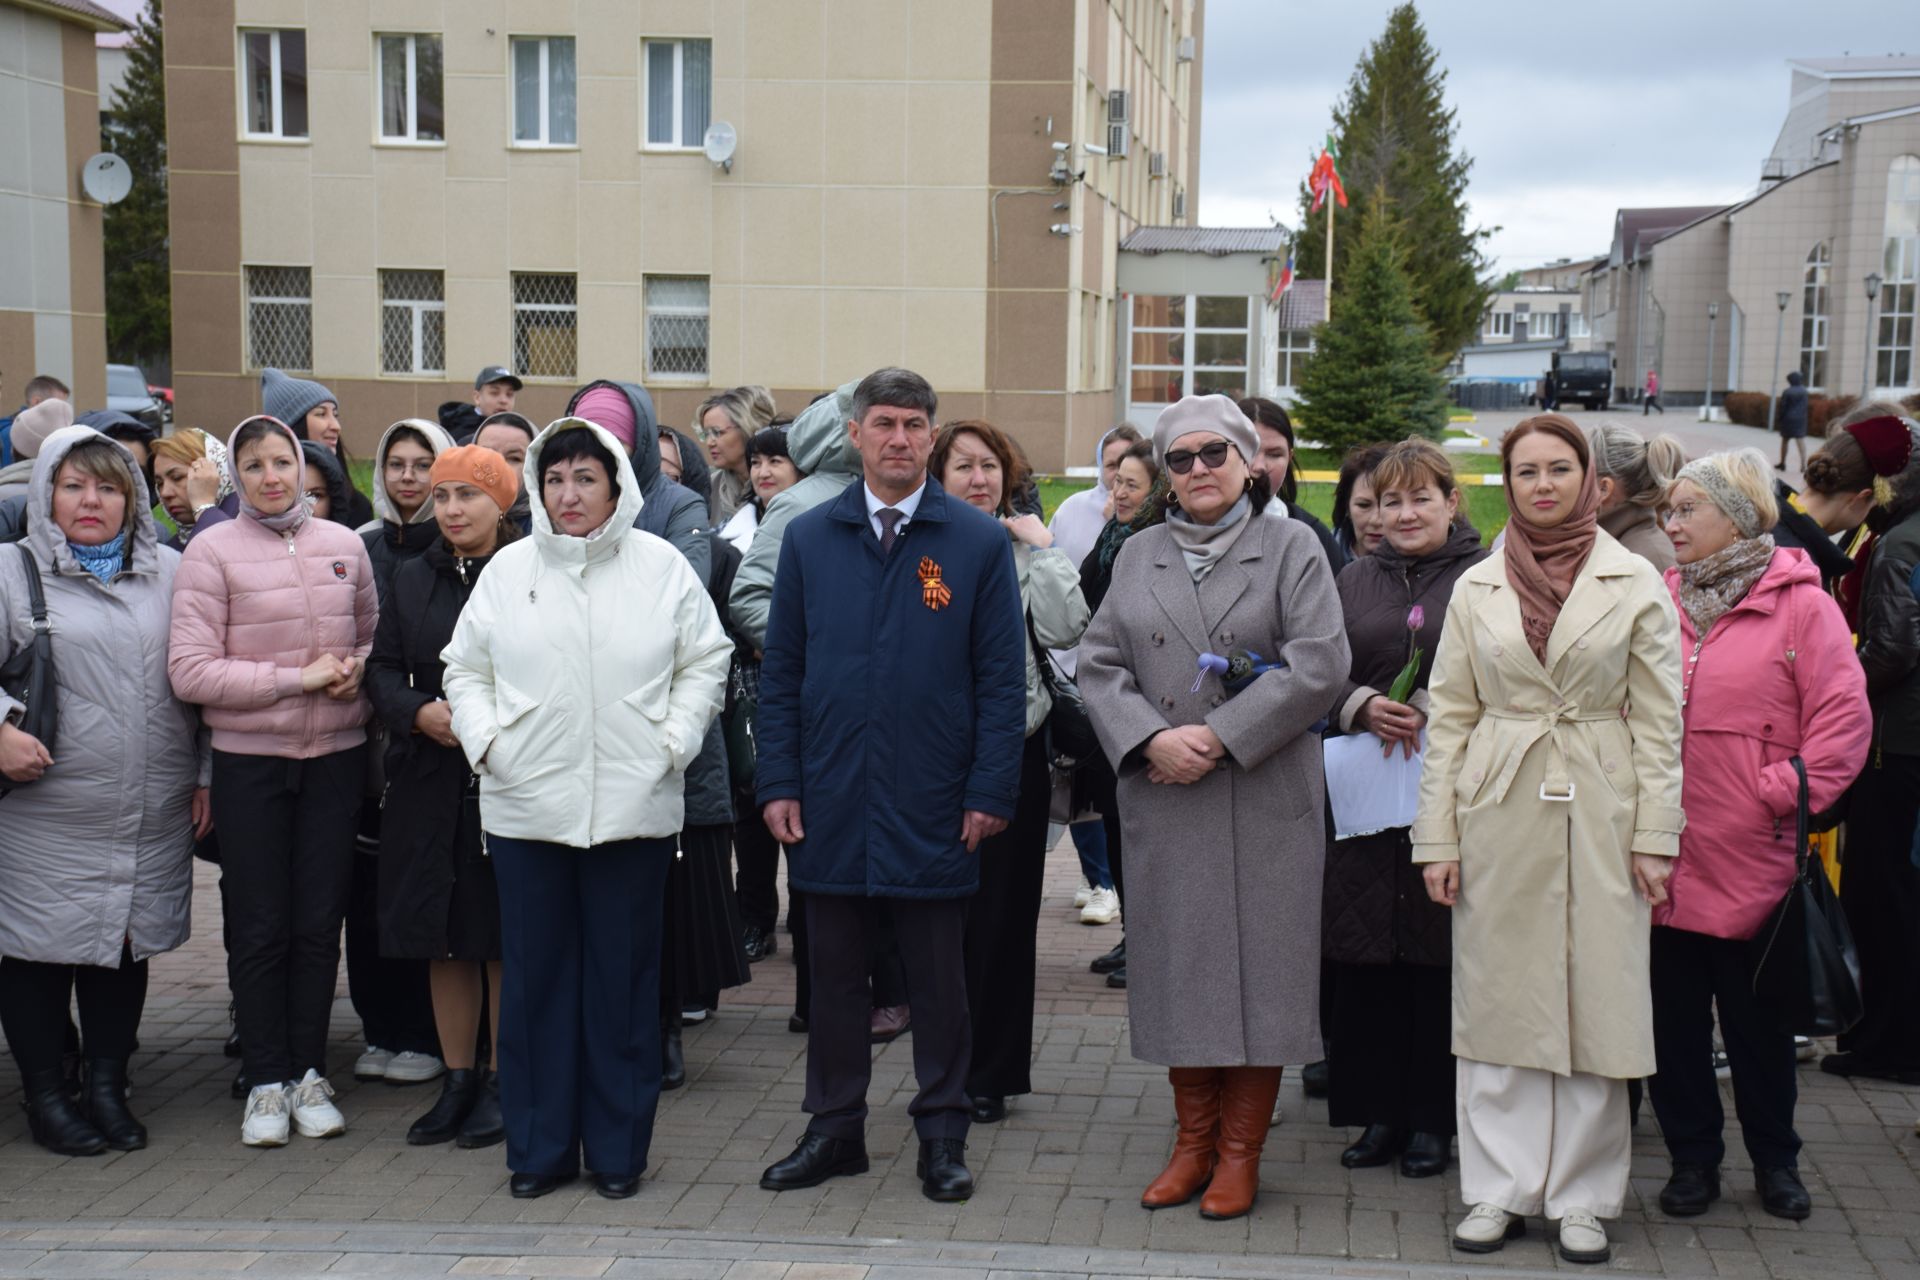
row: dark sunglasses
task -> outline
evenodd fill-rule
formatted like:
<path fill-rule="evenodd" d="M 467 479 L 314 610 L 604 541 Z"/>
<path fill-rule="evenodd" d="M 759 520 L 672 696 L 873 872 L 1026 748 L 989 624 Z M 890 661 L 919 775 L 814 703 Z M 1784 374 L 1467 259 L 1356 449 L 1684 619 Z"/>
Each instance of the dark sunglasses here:
<path fill-rule="evenodd" d="M 1197 450 L 1170 450 L 1165 456 L 1165 464 L 1168 470 L 1175 474 L 1185 475 L 1191 471 L 1196 458 L 1205 462 L 1209 470 L 1217 470 L 1224 466 L 1230 446 L 1226 441 L 1214 441 Z"/>

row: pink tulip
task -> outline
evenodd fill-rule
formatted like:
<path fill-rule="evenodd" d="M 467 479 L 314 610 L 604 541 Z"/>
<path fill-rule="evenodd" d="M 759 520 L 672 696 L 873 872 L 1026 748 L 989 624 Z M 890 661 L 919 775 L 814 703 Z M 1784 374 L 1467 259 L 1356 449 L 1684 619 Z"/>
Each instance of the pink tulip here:
<path fill-rule="evenodd" d="M 1425 616 L 1423 606 L 1416 604 L 1411 609 L 1407 618 L 1408 630 L 1417 632 L 1424 626 Z"/>

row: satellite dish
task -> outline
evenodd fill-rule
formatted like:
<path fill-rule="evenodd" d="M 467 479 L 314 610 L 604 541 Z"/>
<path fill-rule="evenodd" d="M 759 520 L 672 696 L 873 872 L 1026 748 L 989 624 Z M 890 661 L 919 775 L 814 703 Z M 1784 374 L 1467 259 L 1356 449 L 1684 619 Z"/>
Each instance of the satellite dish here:
<path fill-rule="evenodd" d="M 102 205 L 112 205 L 122 200 L 130 193 L 133 183 L 131 168 L 123 158 L 113 153 L 98 153 L 84 163 L 81 173 L 82 187 L 87 196 Z"/>
<path fill-rule="evenodd" d="M 708 159 L 730 174 L 731 162 L 737 147 L 737 134 L 735 128 L 727 121 L 717 121 L 710 125 L 704 136 L 703 149 Z"/>

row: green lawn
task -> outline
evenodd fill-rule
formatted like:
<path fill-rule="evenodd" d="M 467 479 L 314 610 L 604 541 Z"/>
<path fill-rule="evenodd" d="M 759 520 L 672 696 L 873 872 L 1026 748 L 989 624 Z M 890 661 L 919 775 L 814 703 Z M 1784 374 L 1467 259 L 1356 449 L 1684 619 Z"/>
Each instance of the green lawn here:
<path fill-rule="evenodd" d="M 1508 513 L 1503 490 L 1496 486 L 1465 486 L 1462 490 L 1470 517 L 1485 538 L 1489 539 L 1505 525 Z M 1038 483 L 1043 503 L 1049 519 L 1060 503 L 1071 493 L 1091 487 L 1091 481 L 1077 478 L 1039 477 Z M 1301 505 L 1324 522 L 1330 522 L 1334 486 L 1327 484 L 1305 484 L 1300 486 L 1299 499 Z M 1462 472 L 1498 470 L 1498 456 L 1492 456 L 1492 466 L 1465 466 L 1461 463 L 1481 463 L 1489 455 L 1457 455 L 1456 464 Z M 1323 463 L 1308 457 L 1320 451 L 1304 451 L 1301 456 L 1303 464 L 1318 470 Z"/>

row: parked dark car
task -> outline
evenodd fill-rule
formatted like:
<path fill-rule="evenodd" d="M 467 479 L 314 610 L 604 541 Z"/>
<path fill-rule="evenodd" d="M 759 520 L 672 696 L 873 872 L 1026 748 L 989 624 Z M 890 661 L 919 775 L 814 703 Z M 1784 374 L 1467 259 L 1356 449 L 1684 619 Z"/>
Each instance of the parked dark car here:
<path fill-rule="evenodd" d="M 156 435 L 164 433 L 171 419 L 171 406 L 151 389 L 145 374 L 138 366 L 110 363 L 107 367 L 107 408 L 130 415 L 153 429 Z"/>
<path fill-rule="evenodd" d="M 1552 355 L 1550 376 L 1553 380 L 1555 403 L 1561 407 L 1578 400 L 1590 411 L 1604 408 L 1610 401 L 1613 375 L 1611 358 L 1607 352 L 1572 352 L 1556 351 Z"/>

